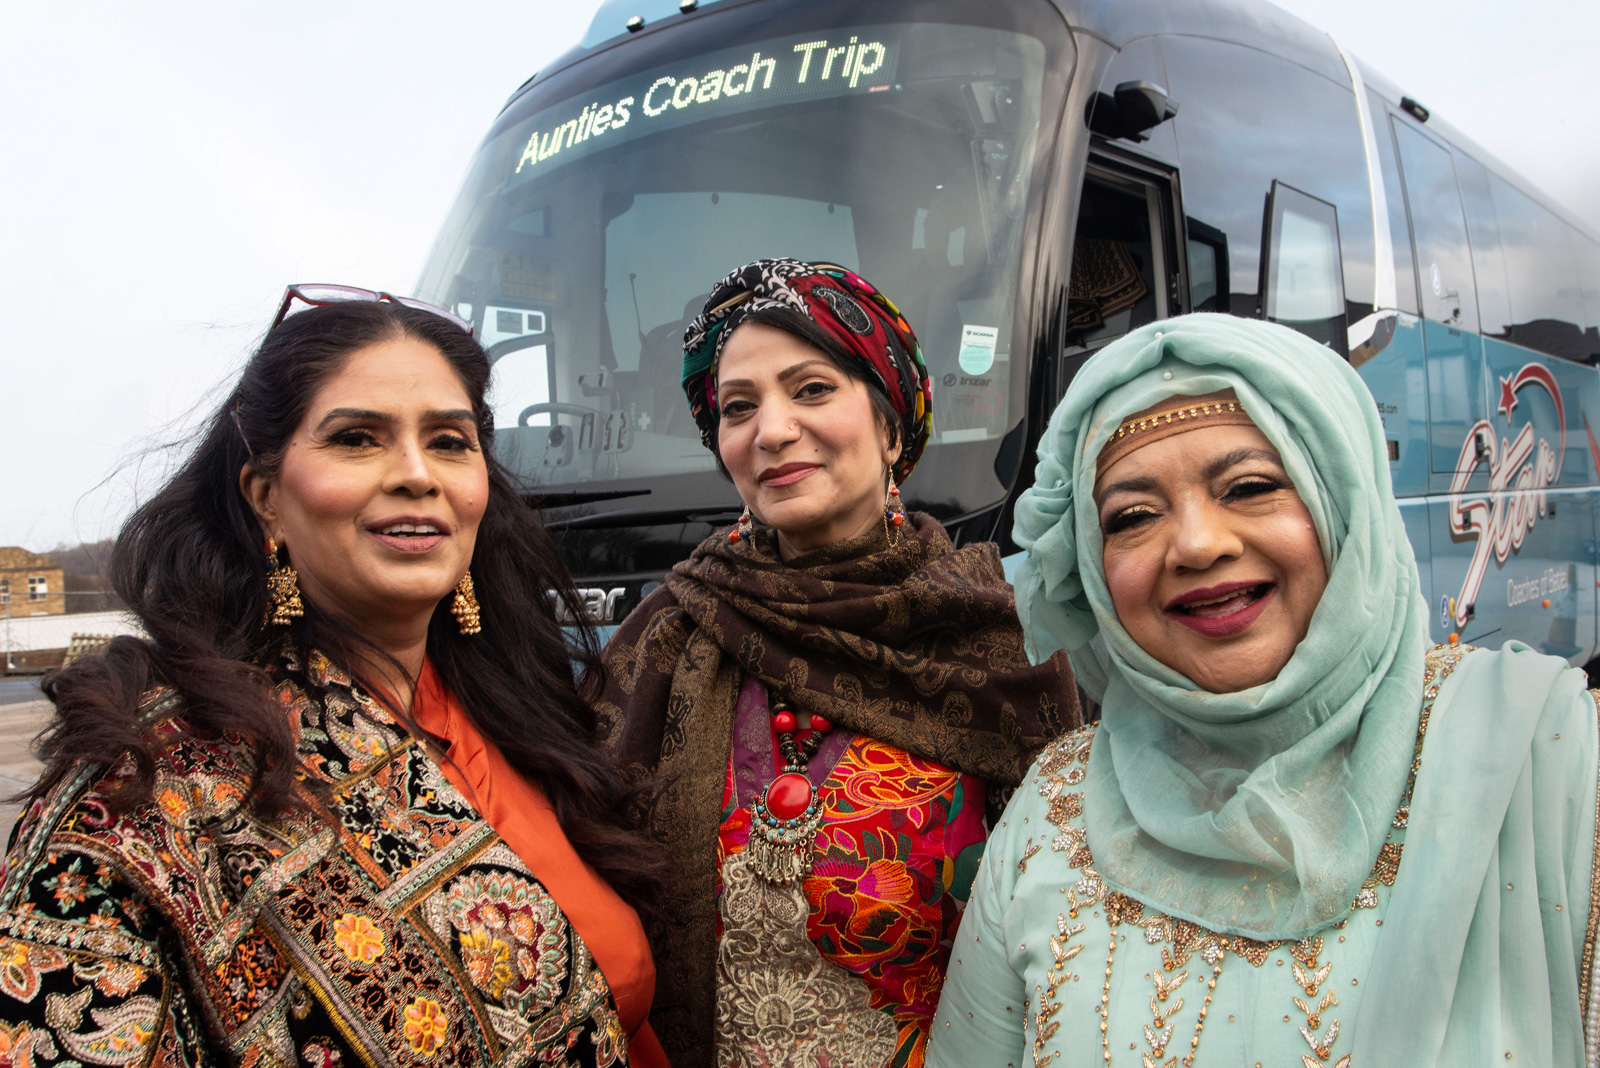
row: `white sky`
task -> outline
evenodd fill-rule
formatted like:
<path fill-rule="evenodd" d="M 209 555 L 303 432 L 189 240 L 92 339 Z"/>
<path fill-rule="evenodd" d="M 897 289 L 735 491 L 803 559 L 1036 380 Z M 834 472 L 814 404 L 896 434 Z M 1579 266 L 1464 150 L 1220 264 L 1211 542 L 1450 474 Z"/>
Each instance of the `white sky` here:
<path fill-rule="evenodd" d="M 409 292 L 477 142 L 512 89 L 582 36 L 596 0 L 461 3 L 387 2 L 237 4 L 180 0 L 142 5 L 84 1 L 8 5 L 0 50 L 0 307 L 11 326 L 0 353 L 0 544 L 42 548 L 112 535 L 138 483 L 148 489 L 161 461 L 146 454 L 239 367 L 289 281 L 334 281 Z M 1600 5 L 1590 0 L 1288 0 L 1283 4 L 1338 40 L 1600 229 L 1600 91 L 1592 42 L 1600 39 Z"/>

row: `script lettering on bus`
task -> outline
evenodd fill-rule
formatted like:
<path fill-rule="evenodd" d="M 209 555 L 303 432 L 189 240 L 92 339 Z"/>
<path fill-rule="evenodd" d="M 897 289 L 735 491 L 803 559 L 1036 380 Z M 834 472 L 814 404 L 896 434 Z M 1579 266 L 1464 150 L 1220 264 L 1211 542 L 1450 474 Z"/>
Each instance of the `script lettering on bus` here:
<path fill-rule="evenodd" d="M 1477 540 L 1463 585 L 1454 603 L 1455 625 L 1464 628 L 1481 589 L 1491 557 L 1502 566 L 1513 552 L 1519 551 L 1529 530 L 1547 513 L 1546 490 L 1558 480 L 1565 451 L 1566 426 L 1562 396 L 1553 374 L 1542 364 L 1529 362 L 1511 376 L 1500 379 L 1501 397 L 1498 410 L 1508 423 L 1518 403 L 1518 392 L 1529 385 L 1543 388 L 1554 402 L 1559 432 L 1559 445 L 1553 450 L 1546 439 L 1536 437 L 1531 421 L 1523 425 L 1511 441 L 1498 437 L 1490 420 L 1481 420 L 1468 430 L 1448 496 L 1451 532 L 1458 536 L 1474 536 Z M 1467 497 L 1466 489 L 1477 467 L 1487 464 L 1490 482 L 1485 494 Z"/>
<path fill-rule="evenodd" d="M 654 119 L 721 101 L 756 94 L 777 96 L 800 91 L 857 89 L 866 78 L 868 92 L 890 88 L 872 83 L 872 77 L 882 71 L 890 49 L 880 41 L 863 41 L 852 35 L 845 44 L 833 45 L 826 39 L 794 44 L 791 56 L 773 56 L 756 49 L 748 61 L 702 72 L 665 74 L 654 79 L 637 102 L 644 119 Z M 557 156 L 561 151 L 630 125 L 636 96 L 629 95 L 611 104 L 590 103 L 575 117 L 542 131 L 532 132 L 515 167 L 515 174 Z"/>

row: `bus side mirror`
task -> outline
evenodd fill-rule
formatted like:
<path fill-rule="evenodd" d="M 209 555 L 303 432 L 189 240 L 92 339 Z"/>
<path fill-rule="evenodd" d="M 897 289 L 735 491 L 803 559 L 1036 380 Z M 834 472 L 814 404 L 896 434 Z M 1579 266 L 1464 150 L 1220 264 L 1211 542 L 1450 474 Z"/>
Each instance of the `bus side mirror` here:
<path fill-rule="evenodd" d="M 1119 83 L 1111 94 L 1097 93 L 1091 101 L 1087 118 L 1091 131 L 1113 139 L 1126 139 L 1141 143 L 1148 139 L 1147 131 L 1174 117 L 1178 111 L 1178 105 L 1170 100 L 1164 88 L 1144 79 Z"/>

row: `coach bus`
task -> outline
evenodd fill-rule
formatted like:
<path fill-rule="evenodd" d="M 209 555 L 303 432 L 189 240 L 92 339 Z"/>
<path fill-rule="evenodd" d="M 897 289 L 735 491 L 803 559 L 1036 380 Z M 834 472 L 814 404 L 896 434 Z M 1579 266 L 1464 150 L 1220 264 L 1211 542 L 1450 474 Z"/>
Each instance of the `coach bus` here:
<path fill-rule="evenodd" d="M 1393 478 L 1419 562 L 1435 635 L 1495 646 L 1511 636 L 1582 665 L 1597 653 L 1596 521 L 1600 505 L 1600 244 L 1593 233 L 1392 82 L 1359 62 L 1333 39 L 1261 0 L 681 0 L 607 0 L 581 43 L 517 90 L 487 135 L 424 269 L 417 295 L 470 317 L 492 358 L 497 447 L 559 538 L 597 624 L 615 623 L 702 538 L 733 521 L 741 505 L 700 442 L 679 384 L 681 335 L 716 280 L 735 265 L 769 254 L 832 260 L 859 270 L 894 296 L 920 335 L 935 386 L 933 439 L 904 497 L 939 518 L 958 542 L 993 538 L 1009 549 L 1010 505 L 1030 481 L 1038 433 L 1088 354 L 1141 323 L 1205 309 L 1284 322 L 1340 353 L 1365 379 L 1382 414 Z"/>

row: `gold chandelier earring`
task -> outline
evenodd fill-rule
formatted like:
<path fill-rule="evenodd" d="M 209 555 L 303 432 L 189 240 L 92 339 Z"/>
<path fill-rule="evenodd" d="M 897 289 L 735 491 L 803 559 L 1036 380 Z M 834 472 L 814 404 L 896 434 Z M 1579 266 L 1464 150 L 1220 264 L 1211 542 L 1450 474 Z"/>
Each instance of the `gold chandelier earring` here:
<path fill-rule="evenodd" d="M 267 544 L 267 581 L 269 600 L 266 624 L 286 626 L 304 615 L 304 607 L 298 584 L 298 574 L 292 566 L 280 561 L 276 541 L 269 536 Z"/>
<path fill-rule="evenodd" d="M 450 613 L 457 619 L 460 634 L 473 635 L 481 633 L 480 606 L 476 597 L 472 578 L 469 570 L 456 586 Z"/>

